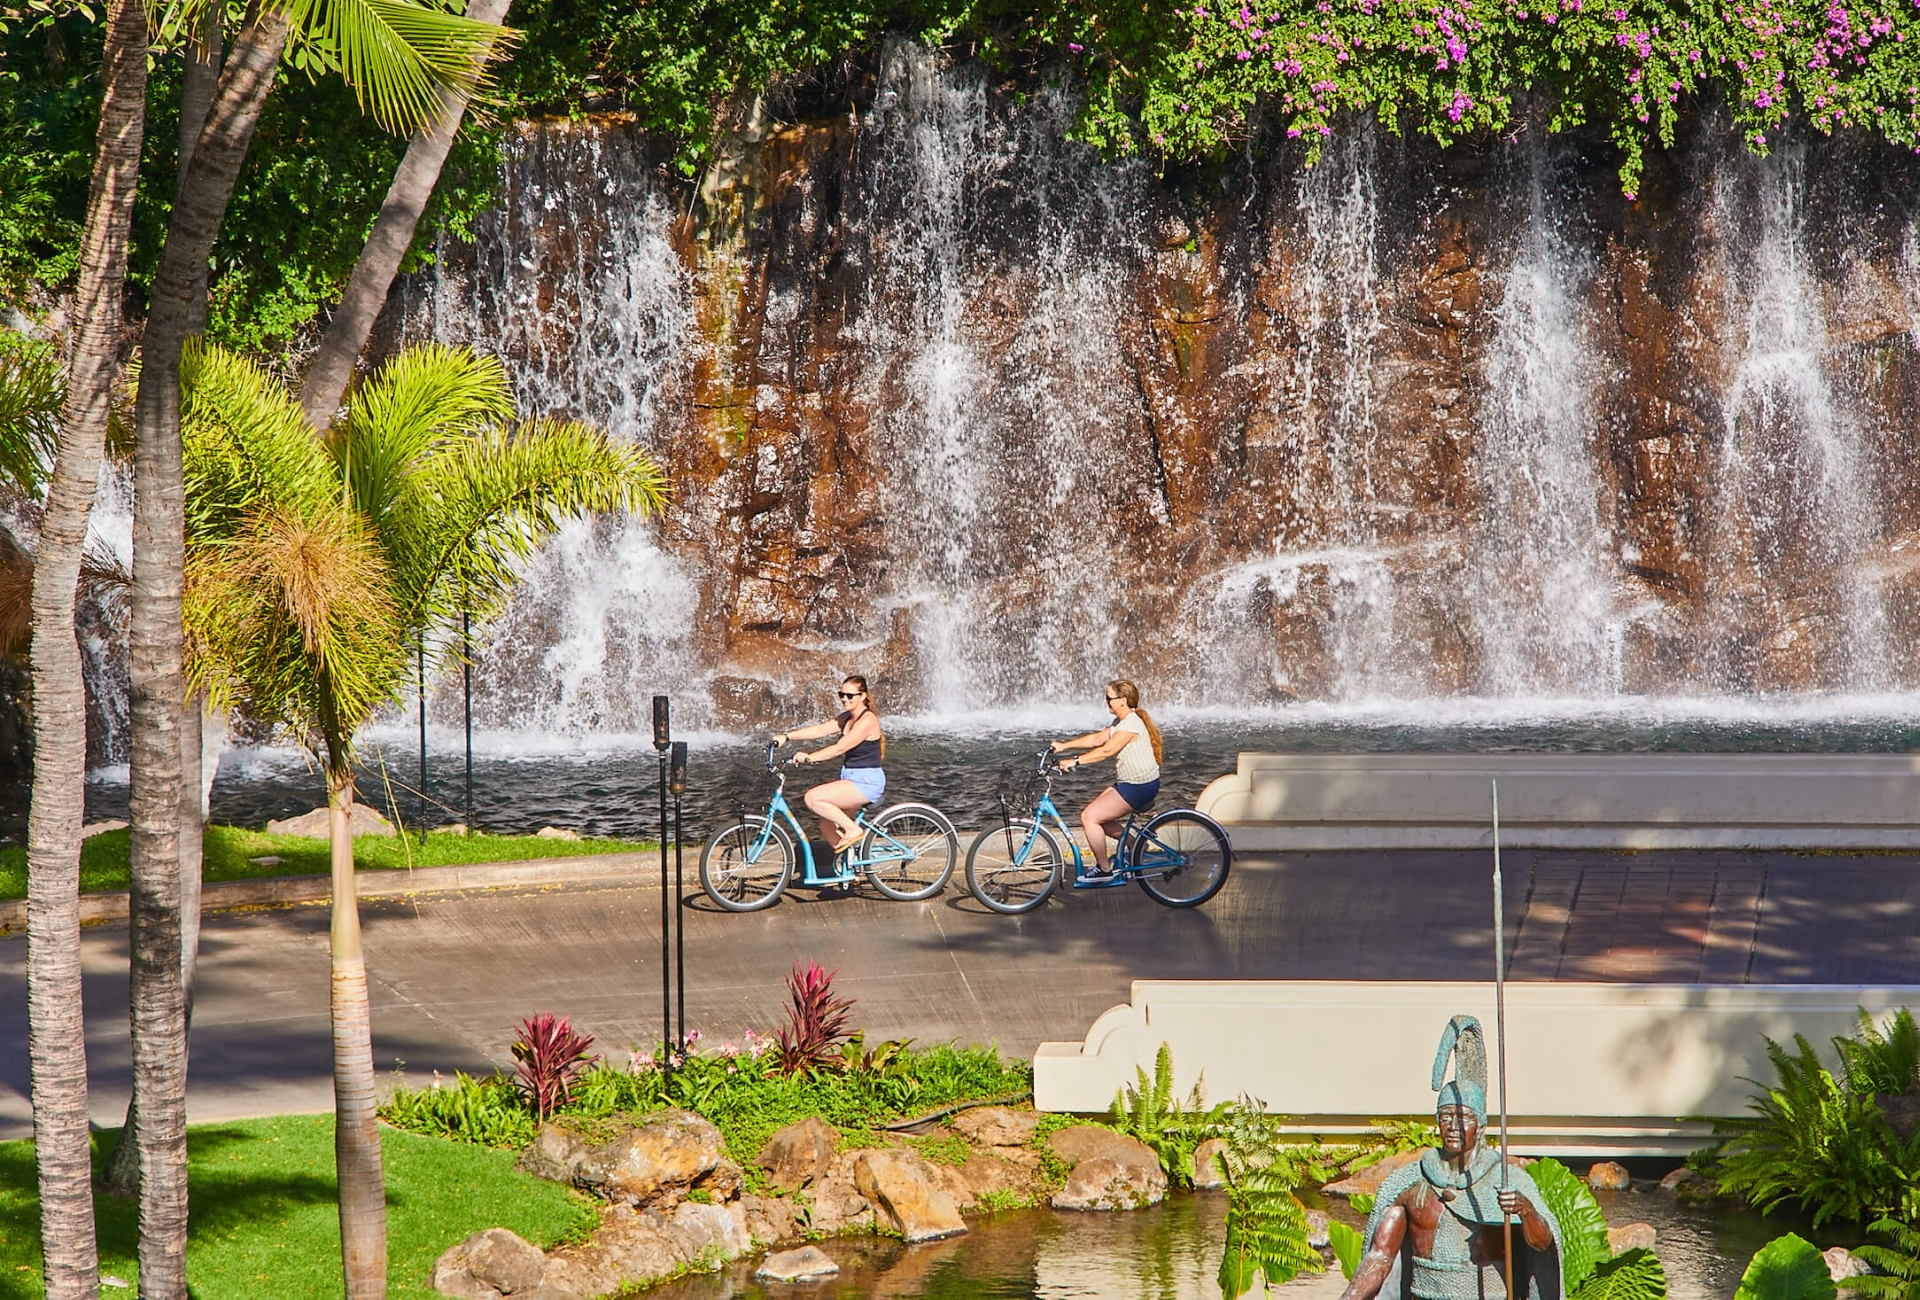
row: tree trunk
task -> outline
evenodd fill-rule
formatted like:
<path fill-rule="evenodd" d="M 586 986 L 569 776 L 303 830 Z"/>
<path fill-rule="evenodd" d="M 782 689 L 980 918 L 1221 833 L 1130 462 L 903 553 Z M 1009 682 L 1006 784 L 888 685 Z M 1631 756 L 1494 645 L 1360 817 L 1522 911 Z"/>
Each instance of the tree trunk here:
<path fill-rule="evenodd" d="M 142 0 L 115 0 L 108 13 L 102 64 L 103 97 L 79 271 L 59 449 L 44 513 L 33 584 L 31 657 L 36 745 L 29 829 L 29 1046 L 45 1291 L 48 1300 L 98 1300 L 99 1282 L 91 1165 L 79 913 L 79 863 L 83 815 L 86 707 L 83 668 L 74 624 L 78 581 L 118 367 L 127 248 L 144 136 L 147 18 Z"/>
<path fill-rule="evenodd" d="M 200 915 L 202 819 L 185 815 L 189 799 L 197 805 L 201 756 L 198 747 L 201 730 L 197 702 L 189 701 L 183 719 L 181 738 L 182 766 L 181 774 L 182 806 L 181 836 L 183 979 L 190 1023 L 192 974 L 197 955 Z M 209 5 L 198 44 L 188 45 L 181 94 L 176 202 L 184 187 L 189 164 L 217 90 L 223 55 L 223 5 Z M 138 1087 L 130 1093 L 125 1118 L 101 1180 L 103 1191 L 129 1201 L 139 1194 L 137 1123 Z M 204 265 L 192 294 L 194 310 L 185 330 L 189 336 L 204 329 L 210 269 Z"/>
<path fill-rule="evenodd" d="M 342 404 L 358 358 L 387 299 L 394 278 L 409 248 L 457 133 L 469 97 L 462 92 L 443 91 L 437 124 L 416 134 L 402 160 L 319 349 L 306 374 L 300 396 L 303 413 L 313 429 L 325 430 Z M 470 0 L 465 16 L 495 25 L 504 19 L 511 0 Z"/>
<path fill-rule="evenodd" d="M 185 1300 L 187 1193 L 185 1125 L 185 1003 L 182 973 L 180 858 L 182 667 L 183 500 L 178 369 L 181 352 L 196 315 L 195 298 L 255 127 L 271 89 L 288 30 L 284 6 L 268 6 L 252 15 L 235 42 L 175 205 L 151 295 L 136 413 L 134 551 L 130 631 L 132 868 L 131 872 L 133 1061 L 140 1176 L 140 1287 L 143 1300 Z"/>
<path fill-rule="evenodd" d="M 336 1162 L 345 1284 L 347 1300 L 384 1300 L 386 1293 L 386 1224 L 382 1157 L 377 1119 L 368 991 L 355 892 L 351 816 L 355 790 L 350 762 L 329 762 L 328 795 L 331 878 L 331 1011 L 336 1099 Z"/>

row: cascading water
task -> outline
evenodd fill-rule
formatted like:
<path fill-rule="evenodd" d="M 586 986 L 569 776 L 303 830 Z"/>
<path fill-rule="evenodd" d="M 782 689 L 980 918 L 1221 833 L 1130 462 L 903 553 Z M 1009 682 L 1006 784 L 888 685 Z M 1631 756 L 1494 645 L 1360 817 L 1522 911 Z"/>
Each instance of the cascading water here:
<path fill-rule="evenodd" d="M 478 659 L 484 720 L 563 733 L 640 730 L 650 694 L 669 690 L 695 723 L 737 727 L 810 709 L 834 672 L 877 672 L 889 704 L 947 714 L 1083 698 L 1117 670 L 1146 679 L 1161 702 L 1247 706 L 1290 695 L 1350 705 L 1465 695 L 1513 700 L 1911 688 L 1891 619 L 1913 566 L 1862 563 L 1892 544 L 1894 469 L 1873 448 L 1901 438 L 1902 405 L 1845 374 L 1915 366 L 1909 315 L 1830 338 L 1799 154 L 1755 161 L 1702 146 L 1673 165 L 1714 178 L 1649 224 L 1578 144 L 1530 135 L 1459 180 L 1436 153 L 1352 122 L 1309 171 L 1288 151 L 1179 179 L 1069 143 L 1073 96 L 1052 85 L 995 86 L 983 70 L 897 40 L 847 116 L 782 125 L 759 106 L 696 192 L 667 179 L 623 121 L 525 127 L 509 150 L 502 201 L 469 256 L 454 255 L 410 286 L 406 332 L 502 351 L 527 412 L 588 419 L 649 448 L 673 474 L 675 502 L 663 520 L 570 531 L 542 559 Z M 1869 164 L 1835 152 L 1830 172 Z"/>

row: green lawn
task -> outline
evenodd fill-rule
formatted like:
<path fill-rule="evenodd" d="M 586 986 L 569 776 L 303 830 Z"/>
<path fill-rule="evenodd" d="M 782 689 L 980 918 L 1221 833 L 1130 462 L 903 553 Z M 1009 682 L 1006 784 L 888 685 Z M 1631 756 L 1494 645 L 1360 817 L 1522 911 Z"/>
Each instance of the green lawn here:
<path fill-rule="evenodd" d="M 196 1127 L 189 1134 L 191 1234 L 188 1257 L 189 1284 L 197 1300 L 327 1300 L 342 1296 L 331 1116 L 293 1116 Z M 475 1230 L 504 1226 L 541 1246 L 585 1236 L 594 1214 L 585 1198 L 560 1186 L 511 1171 L 515 1154 L 382 1128 L 388 1198 L 389 1294 L 395 1300 L 432 1300 L 426 1279 L 437 1256 Z M 0 1143 L 0 1300 L 41 1300 L 38 1203 L 31 1142 Z M 131 1283 L 137 1281 L 135 1206 L 102 1196 L 97 1200 L 102 1271 Z M 102 1164 L 114 1134 L 96 1134 L 96 1164 Z M 133 1296 L 134 1290 L 103 1289 L 102 1296 Z"/>
<path fill-rule="evenodd" d="M 467 835 L 435 833 L 425 836 L 362 836 L 354 842 L 357 867 L 376 870 L 439 866 L 632 851 L 650 847 L 644 843 L 606 839 L 557 840 L 526 836 Z M 205 832 L 204 879 L 212 881 L 327 873 L 328 847 L 326 839 L 261 833 L 224 825 L 210 825 Z M 82 845 L 81 887 L 84 892 L 127 890 L 130 832 L 124 829 L 93 836 Z M 0 899 L 22 899 L 26 892 L 26 850 L 19 847 L 0 850 Z M 250 859 L 276 855 L 282 861 L 261 866 Z"/>

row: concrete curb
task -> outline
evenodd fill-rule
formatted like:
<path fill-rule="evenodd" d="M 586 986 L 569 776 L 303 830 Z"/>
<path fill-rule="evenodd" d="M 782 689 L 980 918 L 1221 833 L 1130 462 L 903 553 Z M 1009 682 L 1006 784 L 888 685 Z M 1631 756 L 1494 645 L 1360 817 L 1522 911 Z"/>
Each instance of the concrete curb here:
<path fill-rule="evenodd" d="M 420 894 L 469 890 L 607 881 L 641 883 L 657 877 L 658 851 L 638 851 L 424 868 L 363 870 L 355 872 L 356 895 L 360 898 L 397 898 Z M 203 888 L 203 911 L 327 902 L 331 897 L 330 879 L 322 874 L 206 883 Z M 123 919 L 129 915 L 128 893 L 84 893 L 80 900 L 81 924 Z M 0 934 L 24 932 L 27 916 L 26 899 L 0 901 Z"/>

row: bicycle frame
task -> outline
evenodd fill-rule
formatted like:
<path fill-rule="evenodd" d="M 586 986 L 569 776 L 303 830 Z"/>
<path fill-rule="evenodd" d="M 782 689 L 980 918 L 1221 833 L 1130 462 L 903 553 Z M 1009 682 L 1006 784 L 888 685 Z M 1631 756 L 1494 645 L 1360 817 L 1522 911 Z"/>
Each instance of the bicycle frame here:
<path fill-rule="evenodd" d="M 877 830 L 878 840 L 873 856 L 864 856 L 857 852 L 858 845 L 834 856 L 835 874 L 823 876 L 818 871 L 811 838 L 805 831 L 783 792 L 787 774 L 776 767 L 773 761 L 774 747 L 768 746 L 767 768 L 775 777 L 775 784 L 764 815 L 762 828 L 745 856 L 749 863 L 757 862 L 775 833 L 776 818 L 786 823 L 798 844 L 804 869 L 801 886 L 816 887 L 850 884 L 858 880 L 864 868 L 888 862 L 910 860 L 916 855 L 884 830 Z M 854 824 L 864 830 L 874 832 L 864 808 L 854 815 Z"/>
<path fill-rule="evenodd" d="M 1137 839 L 1145 838 L 1151 846 L 1160 843 L 1136 824 L 1142 813 L 1132 809 L 1114 843 L 1111 874 L 1093 879 L 1086 879 L 1086 862 L 1078 842 L 1051 797 L 1052 772 L 1045 767 L 1047 756 L 1042 753 L 1040 773 L 1046 784 L 1030 818 L 1026 840 L 1010 857 L 1014 865 L 1024 864 L 1038 838 L 1038 829 L 1049 821 L 1058 829 L 1073 857 L 1073 878 L 1067 883 L 1074 889 L 1108 888 L 1127 883 L 1141 875 L 1164 867 L 1168 863 L 1159 857 L 1146 858 L 1137 865 L 1128 865 L 1128 848 Z M 1163 844 L 1161 850 L 1171 853 Z"/>

